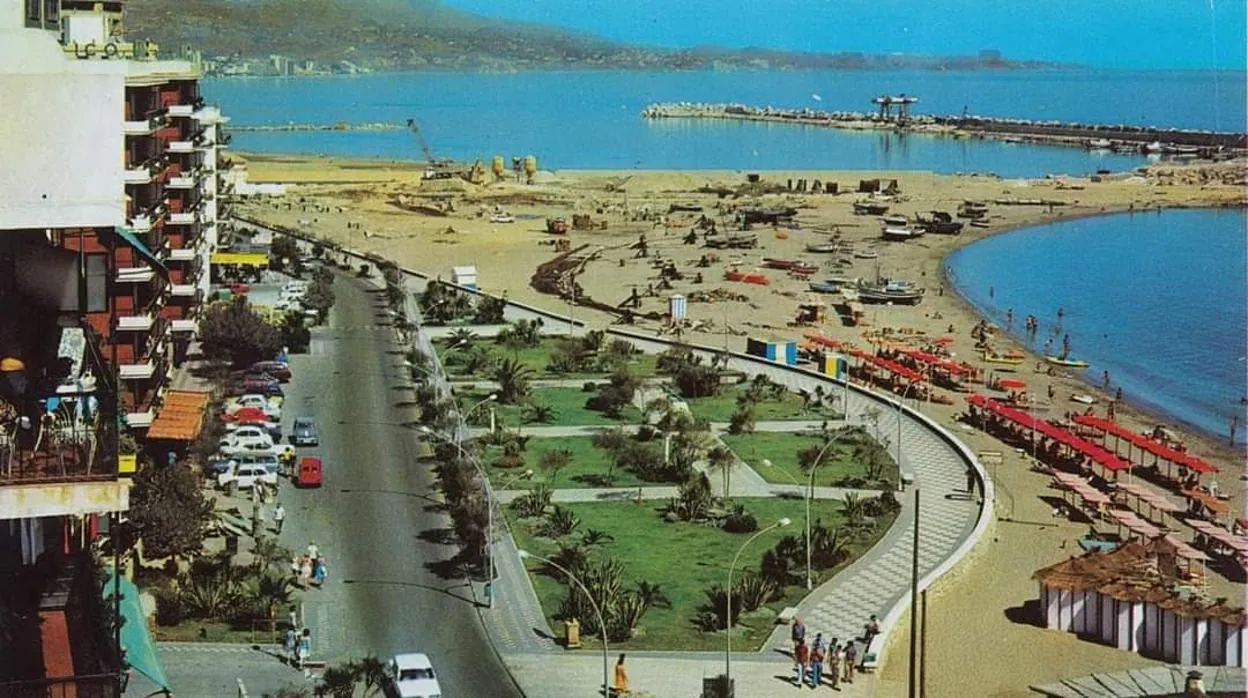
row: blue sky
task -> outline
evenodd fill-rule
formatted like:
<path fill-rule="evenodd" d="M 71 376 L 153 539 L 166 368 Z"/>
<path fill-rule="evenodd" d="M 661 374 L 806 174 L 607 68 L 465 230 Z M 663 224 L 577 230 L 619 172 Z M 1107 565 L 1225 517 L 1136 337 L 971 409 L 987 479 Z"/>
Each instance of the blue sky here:
<path fill-rule="evenodd" d="M 731 47 L 757 46 L 795 50 L 958 55 L 971 55 L 986 47 L 1000 49 L 1007 58 L 1046 60 L 1122 68 L 1245 68 L 1246 12 L 1244 0 L 886 0 L 443 0 L 446 4 L 488 16 L 548 23 L 587 31 L 616 40 L 668 47 L 686 47 L 709 44 Z"/>

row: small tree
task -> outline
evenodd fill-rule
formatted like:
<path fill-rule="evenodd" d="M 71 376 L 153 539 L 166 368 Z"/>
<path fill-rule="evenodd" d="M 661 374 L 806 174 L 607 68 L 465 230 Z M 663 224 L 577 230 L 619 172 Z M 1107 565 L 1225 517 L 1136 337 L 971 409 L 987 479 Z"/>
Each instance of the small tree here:
<path fill-rule="evenodd" d="M 277 328 L 269 324 L 250 307 L 245 297 L 239 296 L 226 303 L 217 303 L 208 307 L 199 323 L 200 340 L 206 357 L 215 360 L 226 360 L 236 366 L 245 366 L 263 360 L 271 359 L 281 348 L 281 334 Z"/>
<path fill-rule="evenodd" d="M 291 237 L 284 235 L 277 235 L 269 248 L 270 267 L 281 270 L 286 268 L 288 264 L 293 270 L 301 267 L 301 255 L 296 241 Z"/>
<path fill-rule="evenodd" d="M 731 481 L 731 474 L 736 458 L 732 451 L 721 446 L 715 446 L 708 452 L 708 472 L 718 471 L 721 475 L 723 486 L 723 497 L 726 503 L 731 501 L 730 489 Z"/>
<path fill-rule="evenodd" d="M 552 488 L 555 483 L 559 472 L 572 462 L 572 452 L 567 449 L 553 449 L 544 453 L 541 460 L 542 467 L 543 467 L 551 472 L 550 481 Z"/>
<path fill-rule="evenodd" d="M 195 474 L 186 467 L 148 464 L 136 475 L 130 496 L 129 518 L 137 536 L 143 543 L 145 555 L 152 558 L 192 556 L 200 552 L 212 512 L 212 503 L 205 497 Z"/>
<path fill-rule="evenodd" d="M 504 359 L 496 366 L 493 377 L 499 385 L 498 396 L 498 402 L 502 404 L 516 404 L 529 394 L 529 379 L 533 371 L 520 362 L 514 359 Z"/>

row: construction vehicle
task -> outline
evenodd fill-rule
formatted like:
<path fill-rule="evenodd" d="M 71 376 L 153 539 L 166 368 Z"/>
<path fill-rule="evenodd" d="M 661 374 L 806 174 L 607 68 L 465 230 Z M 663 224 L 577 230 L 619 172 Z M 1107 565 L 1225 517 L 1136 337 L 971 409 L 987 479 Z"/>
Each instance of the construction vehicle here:
<path fill-rule="evenodd" d="M 431 149 L 414 118 L 408 118 L 407 126 L 416 139 L 425 157 L 427 164 L 421 180 L 446 180 L 459 178 L 474 184 L 483 184 L 485 179 L 485 168 L 479 159 L 474 164 L 461 163 L 446 159 L 440 159 L 435 158 Z"/>

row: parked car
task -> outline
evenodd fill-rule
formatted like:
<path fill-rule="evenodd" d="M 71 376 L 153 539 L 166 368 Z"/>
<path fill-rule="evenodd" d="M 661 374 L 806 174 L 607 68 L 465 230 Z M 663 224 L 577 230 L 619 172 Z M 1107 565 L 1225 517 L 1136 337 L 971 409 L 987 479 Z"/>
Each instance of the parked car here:
<path fill-rule="evenodd" d="M 232 414 L 242 409 L 249 408 L 260 410 L 266 415 L 279 421 L 281 417 L 280 398 L 269 399 L 271 398 L 259 394 L 249 393 L 235 398 L 226 404 L 226 414 Z"/>
<path fill-rule="evenodd" d="M 423 653 L 398 654 L 391 660 L 389 668 L 395 691 L 400 698 L 441 698 L 441 689 L 429 658 Z"/>
<path fill-rule="evenodd" d="M 268 378 L 257 378 L 253 377 L 238 380 L 230 384 L 228 391 L 231 395 L 257 394 L 262 396 L 284 398 L 284 393 L 278 381 Z"/>
<path fill-rule="evenodd" d="M 251 289 L 248 284 L 241 282 L 231 282 L 228 287 L 232 294 L 239 295 L 245 295 L 249 293 Z"/>
<path fill-rule="evenodd" d="M 290 441 L 293 445 L 300 446 L 315 446 L 319 445 L 319 434 L 315 423 L 312 418 L 305 417 L 295 418 L 290 437 Z"/>
<path fill-rule="evenodd" d="M 248 370 L 249 373 L 261 373 L 266 374 L 281 382 L 288 382 L 292 377 L 292 373 L 287 363 L 275 361 L 262 361 L 251 365 Z"/>
<path fill-rule="evenodd" d="M 297 467 L 294 484 L 298 487 L 303 488 L 319 488 L 322 484 L 322 462 L 320 458 L 314 457 L 305 457 L 299 460 Z"/>
<path fill-rule="evenodd" d="M 256 482 L 261 482 L 268 486 L 277 487 L 277 474 L 269 472 L 263 465 L 239 465 L 230 465 L 226 471 L 217 476 L 217 483 L 221 488 L 248 489 L 254 488 Z"/>
<path fill-rule="evenodd" d="M 257 465 L 276 475 L 281 475 L 281 466 L 277 456 L 272 453 L 258 452 L 257 453 L 239 454 L 232 456 L 226 456 L 210 461 L 206 469 L 214 475 L 219 475 L 228 471 L 230 467 L 242 465 Z"/>

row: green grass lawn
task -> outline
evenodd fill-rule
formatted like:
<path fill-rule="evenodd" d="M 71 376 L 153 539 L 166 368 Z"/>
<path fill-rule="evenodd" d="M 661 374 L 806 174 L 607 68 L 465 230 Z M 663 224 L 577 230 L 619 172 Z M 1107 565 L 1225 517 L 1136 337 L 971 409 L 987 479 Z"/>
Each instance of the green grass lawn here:
<path fill-rule="evenodd" d="M 492 465 L 502 452 L 500 447 L 492 446 L 487 449 L 484 458 L 491 481 L 497 487 L 509 482 L 508 489 L 527 489 L 544 482 L 557 489 L 604 487 L 635 487 L 647 484 L 625 469 L 615 468 L 612 479 L 606 480 L 610 467 L 609 452 L 593 447 L 591 436 L 572 437 L 531 438 L 527 444 L 524 466 L 514 468 L 499 468 Z M 572 453 L 571 463 L 557 473 L 557 478 L 552 485 L 550 478 L 553 472 L 541 466 L 543 453 L 557 449 L 566 449 Z M 514 479 L 526 469 L 533 469 L 534 475 L 527 479 Z"/>
<path fill-rule="evenodd" d="M 722 438 L 723 442 L 770 483 L 791 484 L 795 480 L 804 486 L 809 480 L 809 474 L 798 465 L 796 453 L 800 450 L 823 443 L 818 437 L 779 432 L 757 432 L 748 434 L 733 435 L 725 434 Z M 833 486 L 843 478 L 854 477 L 866 478 L 866 467 L 853 459 L 854 445 L 834 443 L 819 465 L 815 475 L 815 485 Z M 889 457 L 889 465 L 883 470 L 883 478 L 896 482 L 898 477 L 897 467 Z M 771 461 L 771 468 L 764 465 L 763 460 Z"/>
<path fill-rule="evenodd" d="M 671 608 L 651 608 L 641 622 L 641 633 L 627 642 L 618 643 L 621 650 L 722 650 L 725 640 L 725 632 L 703 632 L 692 623 L 700 608 L 708 603 L 704 591 L 714 584 L 726 586 L 730 561 L 751 534 L 734 534 L 700 523 L 667 523 L 660 517 L 660 503 L 613 502 L 564 505 L 582 520 L 578 530 L 599 529 L 615 537 L 603 545 L 602 552 L 623 562 L 624 568 L 623 584 L 629 589 L 641 580 L 660 585 L 671 602 Z M 735 575 L 745 570 L 757 571 L 762 555 L 785 535 L 803 535 L 805 508 L 803 500 L 738 498 L 733 503 L 746 505 L 764 528 L 782 517 L 790 517 L 791 525 L 765 533 L 742 553 Z M 803 586 L 792 586 L 779 598 L 756 611 L 742 616 L 733 630 L 734 647 L 746 652 L 759 649 L 774 627 L 774 619 L 780 610 L 798 601 L 806 593 Z M 536 591 L 556 633 L 563 625 L 554 618 L 567 592 L 566 581 L 535 572 L 542 565 L 532 560 L 528 564 Z M 511 529 L 518 547 L 549 558 L 558 547 L 552 540 L 534 537 L 530 521 L 511 521 Z M 840 502 L 816 501 L 811 513 L 826 524 L 840 523 Z M 852 545 L 852 559 L 870 547 L 891 523 L 891 517 L 870 536 Z M 595 642 L 592 638 L 583 638 L 589 647 Z M 836 570 L 823 570 L 824 579 Z"/>
<path fill-rule="evenodd" d="M 241 629 L 228 622 L 212 621 L 186 620 L 176 626 L 154 626 L 152 636 L 155 641 L 166 642 L 200 642 L 209 643 L 268 644 L 280 641 L 278 632 L 269 632 L 268 623 L 258 624 L 255 630 Z"/>
<path fill-rule="evenodd" d="M 834 417 L 838 414 L 829 408 L 804 410 L 802 400 L 796 393 L 786 392 L 781 400 L 761 402 L 755 405 L 755 420 L 760 421 L 822 420 Z M 727 387 L 722 390 L 720 395 L 708 397 L 687 399 L 687 404 L 694 415 L 712 422 L 728 422 L 737 408 L 737 397 L 743 393 L 744 389 L 740 387 Z"/>
<path fill-rule="evenodd" d="M 545 337 L 537 347 L 524 348 L 514 352 L 488 338 L 480 338 L 473 344 L 486 349 L 497 358 L 513 358 L 532 370 L 535 378 L 546 379 L 600 379 L 608 376 L 610 372 L 593 372 L 555 373 L 548 371 L 549 357 L 557 342 L 564 338 L 558 337 Z M 440 356 L 449 376 L 460 379 L 486 379 L 487 375 L 465 373 L 462 367 L 448 362 L 447 358 L 453 355 L 458 349 L 449 349 L 450 340 L 441 338 L 434 341 L 434 345 Z M 655 366 L 656 356 L 651 354 L 634 354 L 629 363 L 629 373 L 641 377 L 653 377 L 656 373 Z"/>
<path fill-rule="evenodd" d="M 613 419 L 600 412 L 587 409 L 584 404 L 594 393 L 585 392 L 578 388 L 533 388 L 529 398 L 532 403 L 550 406 L 554 410 L 553 421 L 544 424 L 535 423 L 530 426 L 609 426 L 640 423 L 641 413 L 635 406 L 629 405 L 624 408 L 619 419 Z M 510 405 L 494 404 L 493 408 L 498 422 L 509 427 L 523 426 L 522 417 L 525 411 L 522 405 Z M 469 393 L 457 394 L 462 409 L 467 409 L 486 397 L 487 393 L 479 390 Z M 488 414 L 488 407 L 479 408 L 483 414 Z M 474 419 L 474 424 L 489 423 Z"/>

